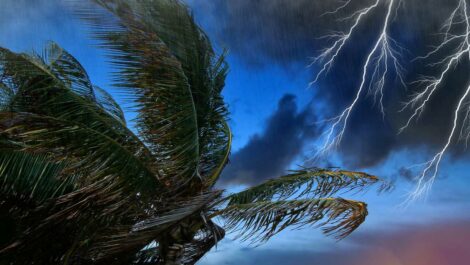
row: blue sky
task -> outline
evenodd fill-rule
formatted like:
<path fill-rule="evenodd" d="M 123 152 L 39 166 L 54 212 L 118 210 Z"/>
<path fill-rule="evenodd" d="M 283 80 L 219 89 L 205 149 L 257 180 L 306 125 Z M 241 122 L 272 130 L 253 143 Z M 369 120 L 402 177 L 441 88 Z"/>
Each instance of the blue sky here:
<path fill-rule="evenodd" d="M 263 12 L 257 9 L 262 1 L 252 4 L 245 0 L 235 0 L 230 4 L 221 0 L 211 2 L 192 0 L 188 2 L 194 9 L 196 19 L 207 31 L 218 49 L 228 48 L 230 69 L 224 96 L 231 112 L 230 123 L 234 133 L 233 165 L 229 165 L 226 176 L 229 190 L 235 190 L 281 173 L 302 163 L 305 156 L 309 156 L 318 143 L 316 121 L 334 114 L 351 98 L 353 86 L 335 87 L 346 82 L 355 82 L 354 55 L 342 65 L 347 74 L 324 81 L 313 87 L 308 87 L 316 68 L 307 68 L 308 56 L 313 56 L 316 50 L 314 36 L 302 35 L 316 32 L 312 27 L 323 27 L 325 24 L 310 24 L 303 13 L 311 9 L 307 1 L 274 1 Z M 469 257 L 461 240 L 470 232 L 470 217 L 468 211 L 470 204 L 470 185 L 468 155 L 458 149 L 445 159 L 438 180 L 428 197 L 405 208 L 398 207 L 415 184 L 407 178 L 403 170 L 412 165 L 426 161 L 439 142 L 439 128 L 418 123 L 425 129 L 416 129 L 404 136 L 408 140 L 397 140 L 386 130 L 401 118 L 392 117 L 385 120 L 378 119 L 372 104 L 366 100 L 353 120 L 356 124 L 348 131 L 347 142 L 338 152 L 318 162 L 320 166 L 333 165 L 355 170 L 363 170 L 395 181 L 397 188 L 392 192 L 379 195 L 372 189 L 365 194 L 343 195 L 366 201 L 370 207 L 368 220 L 353 236 L 340 242 L 326 238 L 317 230 L 311 228 L 283 232 L 264 245 L 254 248 L 247 242 L 240 242 L 230 235 L 199 263 L 204 265 L 221 264 L 297 264 L 301 265 L 320 264 L 371 264 L 404 264 L 408 265 L 433 264 L 410 256 L 408 252 L 414 249 L 442 261 L 434 264 L 462 264 L 454 256 Z M 49 40 L 55 41 L 76 57 L 88 71 L 93 82 L 114 94 L 110 86 L 110 68 L 103 53 L 89 40 L 86 29 L 59 1 L 2 0 L 0 14 L 0 45 L 16 51 L 39 50 Z M 243 162 L 250 159 L 250 152 L 259 155 L 265 154 L 264 146 L 272 143 L 271 155 L 283 162 L 275 166 L 272 160 L 264 160 L 265 166 L 246 168 L 255 172 L 270 168 L 269 174 L 252 180 L 238 179 L 231 167 L 244 168 Z M 407 30 L 397 31 L 400 39 L 414 45 L 415 36 Z M 442 242 L 463 251 L 452 254 L 454 259 L 450 259 L 447 250 L 438 248 Z M 286 11 L 296 15 L 280 14 L 277 2 L 282 2 Z M 368 39 L 372 27 L 363 31 L 357 39 Z M 359 40 L 357 45 L 349 48 L 351 52 L 360 51 L 363 44 Z M 284 110 L 290 114 L 290 122 L 280 118 Z M 284 131 L 283 126 L 297 126 L 295 131 Z M 294 152 L 287 152 L 287 148 L 297 146 Z M 268 128 L 277 128 L 278 133 L 269 132 Z M 442 238 L 441 243 L 432 243 L 437 238 Z M 305 113 L 310 119 L 301 119 Z M 437 113 L 446 111 L 435 109 Z M 309 135 L 305 130 L 313 130 Z"/>

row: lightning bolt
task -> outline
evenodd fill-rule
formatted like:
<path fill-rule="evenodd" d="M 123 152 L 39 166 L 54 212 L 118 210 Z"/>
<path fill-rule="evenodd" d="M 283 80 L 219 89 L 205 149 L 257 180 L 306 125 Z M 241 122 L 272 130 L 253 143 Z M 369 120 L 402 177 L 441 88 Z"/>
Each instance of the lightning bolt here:
<path fill-rule="evenodd" d="M 465 0 L 460 0 L 458 4 L 444 24 L 442 28 L 444 37 L 441 43 L 426 55 L 416 59 L 427 59 L 445 49 L 451 50 L 450 55 L 446 56 L 442 59 L 428 65 L 435 66 L 442 66 L 442 69 L 437 78 L 429 77 L 424 77 L 416 82 L 425 84 L 423 91 L 413 96 L 410 101 L 405 104 L 404 109 L 410 107 L 415 110 L 406 123 L 400 130 L 400 132 L 409 127 L 412 121 L 418 119 L 423 112 L 427 104 L 431 99 L 452 69 L 462 60 L 466 58 L 470 59 L 470 18 L 468 14 L 468 7 Z M 435 181 L 443 158 L 457 134 L 461 113 L 470 94 L 470 86 L 468 86 L 460 97 L 457 105 L 455 106 L 452 125 L 445 144 L 439 152 L 434 155 L 431 160 L 427 161 L 424 165 L 424 169 L 417 178 L 417 185 L 414 191 L 410 193 L 409 200 L 414 200 L 421 197 L 429 191 Z M 467 143 L 470 136 L 470 128 L 467 124 L 466 130 L 464 125 L 469 123 L 470 108 L 467 105 L 467 110 L 462 123 L 463 123 L 460 133 L 460 139 L 466 138 Z M 455 27 L 463 26 L 463 33 L 455 34 L 450 31 Z M 449 45 L 456 45 L 456 49 L 451 49 Z M 466 131 L 466 136 L 463 135 Z"/>
<path fill-rule="evenodd" d="M 375 11 L 381 3 L 385 3 L 387 7 L 387 12 L 382 25 L 380 33 L 375 41 L 373 48 L 368 53 L 363 67 L 361 81 L 354 99 L 351 104 L 344 109 L 341 114 L 329 120 L 332 123 L 328 130 L 324 133 L 325 137 L 324 145 L 319 149 L 318 155 L 324 154 L 339 145 L 344 135 L 352 112 L 363 95 L 368 88 L 368 94 L 373 94 L 376 101 L 378 100 L 382 114 L 385 115 L 385 110 L 383 105 L 384 89 L 387 77 L 390 72 L 389 66 L 392 65 L 396 74 L 403 83 L 402 73 L 403 68 L 399 61 L 400 53 L 404 48 L 388 34 L 389 26 L 392 20 L 392 17 L 397 8 L 401 5 L 401 1 L 393 0 L 376 0 L 373 4 L 356 11 L 351 15 L 342 20 L 353 20 L 351 25 L 347 31 L 343 33 L 333 33 L 323 37 L 331 39 L 335 39 L 332 45 L 321 52 L 318 56 L 313 58 L 311 65 L 320 63 L 320 69 L 315 78 L 309 85 L 314 85 L 323 75 L 327 74 L 351 37 L 365 17 Z M 347 7 L 352 1 L 347 1 L 335 10 L 322 15 L 333 14 Z"/>
<path fill-rule="evenodd" d="M 328 73 L 344 48 L 363 20 L 377 10 L 379 6 L 383 5 L 387 7 L 387 13 L 381 24 L 381 31 L 375 40 L 373 48 L 367 53 L 362 70 L 361 81 L 353 101 L 337 116 L 329 120 L 330 125 L 324 134 L 325 140 L 324 144 L 319 150 L 317 155 L 322 155 L 339 145 L 344 135 L 352 112 L 368 88 L 368 95 L 373 95 L 380 108 L 381 113 L 385 116 L 385 109 L 383 104 L 384 90 L 387 78 L 390 73 L 394 72 L 403 86 L 407 86 L 401 76 L 404 70 L 400 62 L 400 56 L 405 49 L 388 34 L 389 28 L 396 17 L 398 10 L 403 4 L 403 0 L 377 0 L 368 6 L 357 11 L 342 19 L 353 21 L 346 33 L 336 32 L 324 37 L 334 40 L 331 45 L 322 51 L 319 56 L 313 58 L 312 64 L 319 64 L 319 70 L 310 85 L 317 83 L 320 78 Z M 441 29 L 442 40 L 437 46 L 425 55 L 414 60 L 428 60 L 440 54 L 446 48 L 447 55 L 443 58 L 427 65 L 442 68 L 436 76 L 424 76 L 411 83 L 422 87 L 421 91 L 411 96 L 409 101 L 404 103 L 402 111 L 410 108 L 411 114 L 404 125 L 399 131 L 400 133 L 408 128 L 412 122 L 418 120 L 433 97 L 445 81 L 447 77 L 461 60 L 466 58 L 470 61 L 470 18 L 468 14 L 468 6 L 466 0 L 460 0 L 444 23 Z M 453 113 L 453 121 L 445 144 L 430 160 L 420 165 L 423 169 L 420 174 L 416 177 L 417 181 L 416 189 L 409 195 L 410 201 L 421 197 L 429 191 L 437 176 L 442 160 L 458 133 L 458 127 L 462 124 L 459 140 L 465 139 L 467 145 L 470 138 L 470 109 L 468 102 L 470 91 L 469 85 L 460 97 Z M 336 9 L 323 15 L 334 14 L 348 7 L 352 1 L 346 1 Z M 463 118 L 461 112 L 466 107 L 466 112 Z"/>

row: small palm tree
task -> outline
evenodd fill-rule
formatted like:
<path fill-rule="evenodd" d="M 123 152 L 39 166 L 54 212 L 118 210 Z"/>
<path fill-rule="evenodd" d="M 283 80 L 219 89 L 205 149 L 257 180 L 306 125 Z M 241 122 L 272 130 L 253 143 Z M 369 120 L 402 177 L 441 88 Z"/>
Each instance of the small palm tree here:
<path fill-rule="evenodd" d="M 195 23 L 187 8 L 177 0 L 96 0 L 108 13 L 96 8 L 78 7 L 78 13 L 92 25 L 97 37 L 108 52 L 116 70 L 114 84 L 132 103 L 136 112 L 135 131 L 127 126 L 122 109 L 106 91 L 92 84 L 86 72 L 76 59 L 56 44 L 50 43 L 41 54 L 19 54 L 0 47 L 0 264 L 194 264 L 225 236 L 225 229 L 237 233 L 244 239 L 264 241 L 286 228 L 315 224 L 323 226 L 326 234 L 342 238 L 354 231 L 366 218 L 366 203 L 333 197 L 338 191 L 359 189 L 378 182 L 376 177 L 363 173 L 319 168 L 303 169 L 235 194 L 226 195 L 213 187 L 228 161 L 232 137 L 227 122 L 227 111 L 221 94 L 227 72 L 224 56 L 215 54 L 207 37 Z"/>

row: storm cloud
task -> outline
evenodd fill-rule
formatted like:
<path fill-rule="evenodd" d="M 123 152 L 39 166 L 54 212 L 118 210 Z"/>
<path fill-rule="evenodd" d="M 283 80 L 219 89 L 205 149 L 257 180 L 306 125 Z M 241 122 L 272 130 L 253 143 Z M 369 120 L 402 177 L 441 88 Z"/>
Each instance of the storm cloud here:
<path fill-rule="evenodd" d="M 328 40 L 318 38 L 332 31 L 345 30 L 349 22 L 337 20 L 373 2 L 368 0 L 353 1 L 349 7 L 334 15 L 321 15 L 341 5 L 341 1 L 281 0 L 241 0 L 235 1 L 215 0 L 210 3 L 193 3 L 197 10 L 205 10 L 211 21 L 216 40 L 229 48 L 232 53 L 243 60 L 248 68 L 267 67 L 273 64 L 285 66 L 296 63 L 309 64 L 312 57 L 328 44 Z M 353 112 L 344 138 L 339 150 L 347 166 L 357 168 L 365 168 L 377 165 L 389 157 L 392 152 L 408 148 L 415 148 L 431 152 L 444 145 L 449 132 L 455 105 L 467 84 L 470 67 L 467 62 L 461 62 L 447 78 L 437 94 L 433 97 L 420 120 L 402 134 L 397 136 L 399 128 L 405 124 L 410 112 L 399 112 L 403 103 L 415 92 L 423 88 L 412 85 L 403 88 L 395 76 L 390 75 L 386 89 L 385 104 L 387 115 L 383 118 L 372 96 L 362 100 Z M 403 53 L 402 64 L 407 69 L 405 81 L 411 82 L 423 75 L 435 75 L 440 68 L 427 67 L 427 61 L 411 61 L 417 56 L 425 54 L 440 38 L 437 34 L 458 0 L 432 0 L 430 1 L 405 1 L 390 29 L 392 37 L 409 50 Z M 355 95 L 365 58 L 380 30 L 378 21 L 383 21 L 386 6 L 382 5 L 368 18 L 362 22 L 340 55 L 328 75 L 312 88 L 316 90 L 316 99 L 329 107 L 321 113 L 326 118 L 335 116 L 350 104 Z M 463 154 L 463 149 L 455 145 L 451 150 L 455 157 Z M 313 76 L 318 70 L 313 66 L 310 70 Z"/>
<path fill-rule="evenodd" d="M 221 179 L 224 184 L 255 184 L 267 179 L 277 177 L 284 173 L 286 168 L 299 156 L 308 141 L 312 139 L 316 134 L 316 130 L 313 113 L 308 105 L 304 110 L 299 111 L 295 99 L 293 95 L 287 94 L 279 101 L 277 109 L 268 120 L 262 133 L 253 136 L 245 146 L 231 156 L 230 162 L 225 169 Z"/>

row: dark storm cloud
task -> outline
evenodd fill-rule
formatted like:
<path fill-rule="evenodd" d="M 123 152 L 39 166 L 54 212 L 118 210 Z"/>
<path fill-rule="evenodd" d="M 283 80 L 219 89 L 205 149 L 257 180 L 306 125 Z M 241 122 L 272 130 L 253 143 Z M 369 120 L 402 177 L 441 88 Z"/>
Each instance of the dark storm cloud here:
<path fill-rule="evenodd" d="M 254 184 L 267 179 L 276 177 L 284 173 L 286 168 L 297 158 L 308 140 L 312 139 L 316 132 L 313 119 L 312 112 L 309 107 L 299 112 L 294 95 L 286 95 L 278 102 L 278 108 L 268 120 L 266 126 L 261 134 L 253 136 L 247 144 L 247 145 L 231 156 L 231 161 L 223 173 L 222 180 L 225 184 L 229 183 L 244 184 Z"/>
<path fill-rule="evenodd" d="M 363 7 L 373 1 L 364 0 L 352 1 L 350 7 L 336 15 L 320 16 L 327 11 L 330 11 L 341 5 L 341 1 L 284 0 L 239 0 L 235 1 L 223 0 L 214 0 L 209 4 L 199 5 L 194 2 L 195 7 L 208 11 L 217 40 L 228 47 L 234 55 L 240 57 L 248 67 L 268 67 L 273 64 L 286 66 L 293 63 L 309 64 L 309 59 L 325 46 L 325 40 L 317 38 L 333 30 L 344 30 L 347 23 L 337 19 Z M 419 88 L 412 86 L 402 88 L 394 76 L 390 76 L 388 84 L 385 103 L 387 115 L 384 119 L 371 97 L 362 100 L 352 115 L 340 150 L 348 166 L 363 168 L 376 165 L 386 159 L 392 152 L 403 148 L 418 147 L 428 150 L 435 150 L 443 145 L 449 132 L 454 106 L 468 81 L 469 65 L 463 61 L 449 77 L 443 86 L 430 102 L 421 120 L 401 135 L 397 135 L 398 129 L 406 122 L 409 112 L 398 112 L 405 100 Z M 439 69 L 426 67 L 426 62 L 409 62 L 416 56 L 424 54 L 440 38 L 436 34 L 445 20 L 455 6 L 458 0 L 430 0 L 426 1 L 403 1 L 404 5 L 397 14 L 397 18 L 390 30 L 392 37 L 408 49 L 410 53 L 405 53 L 401 61 L 407 69 L 406 81 L 416 80 L 419 76 L 436 74 Z M 374 14 L 363 22 L 339 56 L 328 76 L 321 80 L 314 89 L 318 90 L 317 97 L 328 105 L 328 115 L 334 116 L 352 101 L 359 83 L 365 55 L 371 48 L 379 30 L 380 22 L 386 13 L 383 4 Z M 453 155 L 462 154 L 462 149 L 454 148 Z M 311 68 L 312 76 L 316 68 Z"/>

